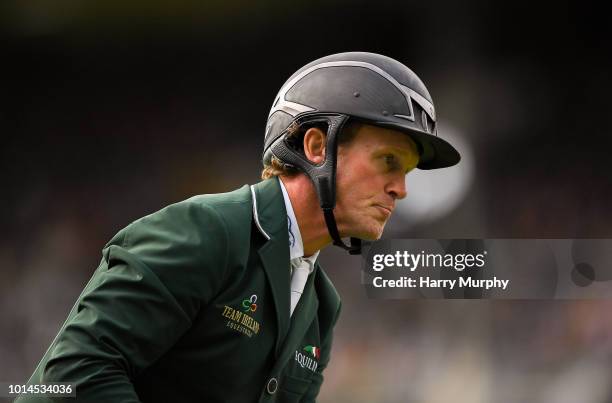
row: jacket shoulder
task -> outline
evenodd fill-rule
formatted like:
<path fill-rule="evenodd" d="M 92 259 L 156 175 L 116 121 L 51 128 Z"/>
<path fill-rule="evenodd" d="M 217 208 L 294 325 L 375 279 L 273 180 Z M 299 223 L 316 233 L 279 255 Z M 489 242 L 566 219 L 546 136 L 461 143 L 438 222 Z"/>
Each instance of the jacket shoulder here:
<path fill-rule="evenodd" d="M 244 230 L 250 228 L 250 223 L 252 219 L 252 203 L 250 187 L 247 185 L 231 192 L 214 194 L 208 194 L 198 195 L 184 201 L 186 206 L 195 205 L 201 208 L 211 210 L 222 220 L 231 239 L 235 241 L 246 240 L 241 238 L 249 232 Z"/>
<path fill-rule="evenodd" d="M 133 234 L 143 231 L 154 232 L 166 230 L 183 234 L 207 232 L 211 229 L 229 231 L 233 228 L 228 224 L 235 222 L 237 218 L 250 219 L 251 211 L 250 207 L 251 203 L 249 185 L 244 186 L 231 192 L 214 194 L 204 194 L 193 196 L 187 199 L 171 204 L 157 211 L 135 220 L 117 233 L 108 244 L 116 243 L 118 239 L 125 242 L 128 233 Z"/>
<path fill-rule="evenodd" d="M 103 255 L 107 260 L 112 251 L 117 253 L 120 248 L 136 258 L 158 276 L 165 284 L 180 283 L 177 287 L 186 290 L 204 282 L 201 277 L 214 277 L 214 281 L 206 280 L 207 283 L 219 285 L 227 275 L 226 269 L 230 260 L 234 258 L 236 245 L 244 245 L 244 240 L 250 235 L 244 229 L 246 224 L 250 229 L 250 192 L 247 185 L 235 191 L 222 194 L 199 195 L 170 205 L 160 210 L 136 220 L 118 232 L 104 247 Z M 199 291 L 193 288 L 192 292 L 195 296 Z M 178 276 L 178 271 L 184 275 Z"/>
<path fill-rule="evenodd" d="M 211 194 L 203 194 L 194 196 L 181 202 L 187 204 L 197 204 L 209 206 L 215 208 L 220 208 L 230 206 L 236 204 L 251 204 L 251 194 L 249 185 L 245 185 L 240 188 L 230 192 Z"/>

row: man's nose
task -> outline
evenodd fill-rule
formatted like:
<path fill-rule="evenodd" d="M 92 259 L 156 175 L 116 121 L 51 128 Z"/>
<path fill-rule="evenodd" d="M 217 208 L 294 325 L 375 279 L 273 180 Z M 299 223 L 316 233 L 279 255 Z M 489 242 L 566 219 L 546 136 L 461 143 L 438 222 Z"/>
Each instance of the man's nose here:
<path fill-rule="evenodd" d="M 395 199 L 404 199 L 407 195 L 405 175 L 401 177 L 397 177 L 388 183 L 386 191 L 389 195 Z"/>

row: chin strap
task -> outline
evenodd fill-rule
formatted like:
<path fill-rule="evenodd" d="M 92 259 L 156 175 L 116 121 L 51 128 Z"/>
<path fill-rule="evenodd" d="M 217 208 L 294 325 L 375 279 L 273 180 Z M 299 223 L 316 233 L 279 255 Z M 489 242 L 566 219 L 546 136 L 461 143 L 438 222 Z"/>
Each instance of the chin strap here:
<path fill-rule="evenodd" d="M 326 224 L 329 232 L 333 240 L 333 244 L 346 250 L 352 255 L 357 255 L 361 253 L 361 239 L 350 237 L 350 246 L 345 244 L 342 240 L 339 234 L 333 212 L 333 209 L 323 208 L 323 212 Z"/>
<path fill-rule="evenodd" d="M 345 115 L 322 113 L 312 113 L 296 119 L 296 123 L 310 125 L 318 123 L 327 123 L 326 154 L 324 162 L 319 165 L 314 165 L 286 142 L 283 134 L 271 147 L 272 153 L 283 162 L 299 169 L 309 177 L 315 186 L 328 231 L 333 240 L 333 244 L 346 250 L 353 255 L 361 254 L 361 240 L 357 238 L 351 238 L 350 246 L 345 244 L 341 239 L 333 212 L 336 202 L 336 172 L 337 150 L 337 136 L 349 117 Z"/>

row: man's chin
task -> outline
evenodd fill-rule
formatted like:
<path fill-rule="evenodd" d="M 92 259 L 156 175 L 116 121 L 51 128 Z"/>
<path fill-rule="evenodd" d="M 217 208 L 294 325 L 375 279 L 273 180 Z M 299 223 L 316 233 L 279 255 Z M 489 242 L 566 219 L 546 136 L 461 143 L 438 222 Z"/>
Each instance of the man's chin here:
<path fill-rule="evenodd" d="M 365 223 L 361 222 L 360 228 L 356 228 L 352 231 L 340 230 L 341 237 L 352 237 L 361 239 L 367 241 L 375 241 L 380 239 L 383 233 L 386 222 L 381 224 L 378 220 L 374 220 L 368 225 L 362 225 Z"/>
<path fill-rule="evenodd" d="M 358 236 L 357 237 L 363 240 L 368 241 L 375 241 L 380 239 L 383 233 L 384 227 L 383 225 L 382 227 L 374 229 L 370 229 L 369 231 L 364 231 Z"/>

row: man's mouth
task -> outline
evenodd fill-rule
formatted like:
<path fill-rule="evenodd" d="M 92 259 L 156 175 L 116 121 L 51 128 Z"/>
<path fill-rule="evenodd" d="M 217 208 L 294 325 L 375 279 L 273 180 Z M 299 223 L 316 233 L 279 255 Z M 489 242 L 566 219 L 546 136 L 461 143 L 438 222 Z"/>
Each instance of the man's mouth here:
<path fill-rule="evenodd" d="M 373 206 L 377 207 L 380 210 L 384 212 L 385 214 L 389 216 L 392 214 L 394 208 L 386 206 L 378 204 L 377 204 Z"/>

